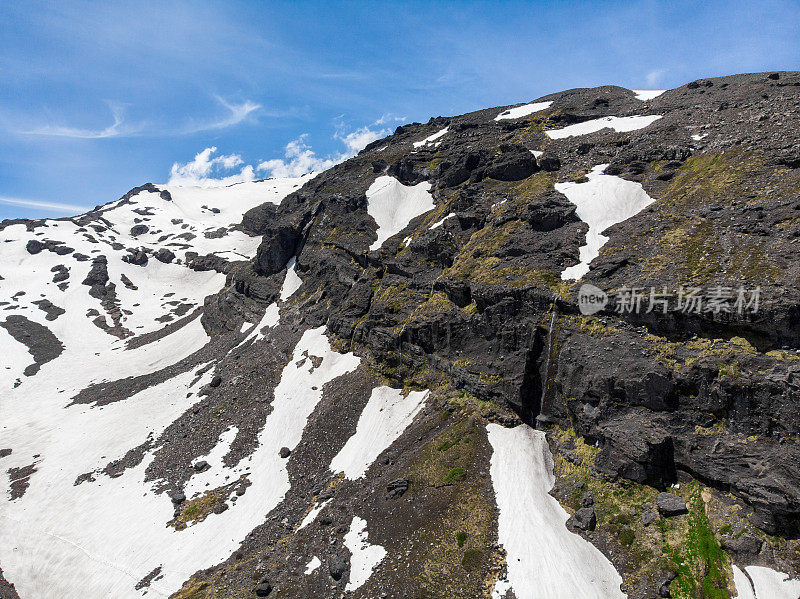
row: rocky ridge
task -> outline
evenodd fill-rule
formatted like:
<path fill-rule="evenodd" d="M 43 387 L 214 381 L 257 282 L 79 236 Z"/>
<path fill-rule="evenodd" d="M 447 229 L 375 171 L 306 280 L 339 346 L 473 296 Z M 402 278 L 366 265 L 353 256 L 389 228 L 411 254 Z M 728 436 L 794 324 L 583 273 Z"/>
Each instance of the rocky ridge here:
<path fill-rule="evenodd" d="M 82 387 L 70 400 L 93 409 L 125 403 L 159 385 L 180 387 L 194 396 L 185 410 L 126 452 L 74 480 L 78 488 L 139 472 L 172 506 L 168 525 L 179 535 L 219 522 L 256 493 L 271 494 L 245 464 L 267 446 L 277 475 L 285 470 L 288 486 L 278 502 L 217 560 L 198 570 L 175 597 L 274 596 L 501 597 L 502 581 L 514 581 L 497 528 L 498 512 L 486 424 L 535 426 L 547 432 L 555 474 L 552 493 L 572 515 L 566 525 L 600 550 L 622 576 L 621 592 L 631 597 L 733 596 L 746 575 L 755 587 L 759 566 L 798 576 L 800 513 L 797 398 L 798 374 L 798 277 L 794 245 L 800 237 L 800 74 L 780 72 L 700 80 L 645 100 L 617 86 L 571 90 L 539 98 L 530 108 L 498 108 L 406 125 L 275 202 L 255 205 L 243 214 L 239 230 L 262 239 L 250 261 L 178 248 L 190 269 L 224 274 L 224 291 L 206 297 L 199 315 L 209 340 L 173 364 Z M 599 232 L 608 238 L 579 282 L 561 276 L 575 265 L 592 229 L 566 191 L 596 184 L 598 174 L 619 187 L 635 183 L 653 201 L 636 214 Z M 384 388 L 428 393 L 394 439 L 366 443 L 378 451 L 359 477 L 328 468 L 359 433 L 359 422 Z M 183 329 L 182 321 L 135 336 L 118 304 L 115 267 L 95 256 L 82 283 L 108 316 L 104 332 L 144 348 Z M 288 375 L 315 382 L 316 403 L 294 444 L 265 436 L 286 395 L 281 383 Z M 404 194 L 426 189 L 433 207 L 411 215 L 376 249 L 381 178 Z M 679 290 L 697 287 L 707 295 L 728 288 L 731 310 L 686 310 L 676 304 Z M 612 301 L 593 315 L 581 314 L 578 295 L 586 282 L 608 293 Z M 173 261 L 154 245 L 126 253 L 123 263 L 144 268 L 150 259 Z M 650 311 L 629 309 L 636 288 L 645 307 L 651 288 L 670 294 L 669 301 Z M 359 584 L 363 558 L 351 539 L 386 553 Z M 759 290 L 760 304 L 737 312 L 734 303 L 737 289 Z M 158 567 L 134 582 L 153 591 L 169 572 Z M 63 244 L 31 239 L 27 253 L 61 253 Z M 120 200 L 133 201 L 145 192 L 170 202 L 157 186 L 144 186 Z M 82 227 L 102 226 L 102 207 L 75 222 Z M 0 323 L 16 339 L 23 338 L 21 316 Z M 143 221 L 128 232 L 134 239 L 151 233 Z M 318 371 L 331 363 L 343 369 L 333 379 Z M 234 431 L 218 462 L 209 456 Z M 326 342 L 308 345 L 313 331 L 324 331 Z M 4 223 L 36 232 L 39 222 Z M 387 393 L 387 407 L 410 401 Z"/>

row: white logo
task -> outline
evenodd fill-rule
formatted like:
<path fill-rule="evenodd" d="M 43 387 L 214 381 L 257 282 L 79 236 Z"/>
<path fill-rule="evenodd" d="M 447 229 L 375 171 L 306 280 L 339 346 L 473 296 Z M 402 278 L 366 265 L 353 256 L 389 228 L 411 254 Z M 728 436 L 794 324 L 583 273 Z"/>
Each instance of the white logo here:
<path fill-rule="evenodd" d="M 591 284 L 583 284 L 580 288 L 578 296 L 578 304 L 580 311 L 583 315 L 592 315 L 602 310 L 608 302 L 608 296 L 604 291 Z"/>

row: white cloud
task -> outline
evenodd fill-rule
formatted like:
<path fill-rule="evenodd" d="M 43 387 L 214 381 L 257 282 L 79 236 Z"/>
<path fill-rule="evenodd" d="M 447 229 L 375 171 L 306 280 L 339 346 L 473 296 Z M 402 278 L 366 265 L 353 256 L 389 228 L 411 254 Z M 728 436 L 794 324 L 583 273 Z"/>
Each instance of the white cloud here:
<path fill-rule="evenodd" d="M 292 141 L 286 146 L 284 159 L 273 159 L 262 162 L 256 167 L 257 171 L 266 173 L 272 177 L 297 177 L 307 173 L 323 171 L 348 158 L 347 154 L 343 153 L 332 157 L 324 158 L 318 157 L 314 152 L 305 142 L 308 134 L 304 134 Z"/>
<path fill-rule="evenodd" d="M 77 214 L 86 212 L 90 209 L 84 206 L 69 204 L 54 202 L 33 200 L 0 196 L 0 204 L 24 207 L 30 208 L 36 210 Z"/>
<path fill-rule="evenodd" d="M 54 125 L 49 125 L 37 128 L 31 130 L 21 131 L 22 134 L 73 138 L 80 139 L 100 139 L 105 138 L 118 137 L 136 132 L 139 128 L 125 125 L 123 115 L 122 107 L 115 104 L 110 104 L 110 108 L 114 122 L 109 126 L 101 130 L 84 129 Z"/>
<path fill-rule="evenodd" d="M 352 132 L 343 135 L 337 134 L 336 137 L 344 143 L 347 149 L 347 153 L 354 155 L 356 154 L 370 143 L 387 135 L 389 131 L 384 129 L 380 130 L 372 130 L 367 127 L 363 127 Z"/>
<path fill-rule="evenodd" d="M 333 137 L 346 145 L 343 152 L 325 157 L 318 157 L 306 142 L 308 134 L 304 134 L 287 144 L 284 158 L 267 160 L 257 165 L 256 171 L 265 173 L 273 177 L 296 177 L 307 173 L 323 171 L 355 155 L 370 143 L 389 134 L 391 130 L 385 129 L 375 129 L 365 126 L 348 133 L 344 131 L 344 126 L 340 123 Z M 384 118 L 397 118 L 395 117 L 383 117 L 373 125 L 384 124 Z"/>
<path fill-rule="evenodd" d="M 309 173 L 323 171 L 355 155 L 367 145 L 389 133 L 389 129 L 373 129 L 368 125 L 347 133 L 340 123 L 333 137 L 345 145 L 344 151 L 326 156 L 318 156 L 307 143 L 308 134 L 304 134 L 286 145 L 283 158 L 276 158 L 260 162 L 257 166 L 246 165 L 239 154 L 211 156 L 217 152 L 217 147 L 208 147 L 196 155 L 193 161 L 185 163 L 173 163 L 168 184 L 183 186 L 218 187 L 254 180 L 256 171 L 270 177 L 297 177 Z M 395 117 L 381 117 L 397 120 L 402 120 Z"/>
<path fill-rule="evenodd" d="M 240 155 L 222 155 L 212 158 L 212 154 L 216 153 L 217 147 L 208 147 L 196 155 L 193 161 L 181 164 L 177 162 L 172 165 L 168 184 L 178 186 L 219 187 L 254 180 L 254 168 L 250 165 L 246 165 L 237 172 L 217 178 L 213 175 L 222 175 L 226 172 L 235 169 L 244 163 Z"/>
<path fill-rule="evenodd" d="M 222 129 L 236 125 L 244 121 L 253 113 L 263 107 L 249 100 L 238 104 L 228 102 L 219 96 L 215 96 L 215 99 L 225 108 L 229 111 L 229 114 L 215 121 L 196 123 L 191 124 L 180 132 L 184 134 L 189 134 L 212 130 Z"/>

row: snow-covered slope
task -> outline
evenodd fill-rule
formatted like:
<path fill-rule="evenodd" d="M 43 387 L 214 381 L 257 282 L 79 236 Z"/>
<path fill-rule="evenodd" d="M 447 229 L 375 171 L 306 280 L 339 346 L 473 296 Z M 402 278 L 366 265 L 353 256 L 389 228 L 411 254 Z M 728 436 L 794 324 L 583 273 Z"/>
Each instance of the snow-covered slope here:
<path fill-rule="evenodd" d="M 493 450 L 491 461 L 491 474 L 499 510 L 498 525 L 498 539 L 507 552 L 508 581 L 499 581 L 493 596 L 500 599 L 511 589 L 516 597 L 545 597 L 555 599 L 570 599 L 574 597 L 605 599 L 626 597 L 619 589 L 622 579 L 607 558 L 589 542 L 568 531 L 564 525 L 569 515 L 549 493 L 554 483 L 552 468 L 552 457 L 546 443 L 544 433 L 523 425 L 510 429 L 494 424 L 488 424 L 488 434 Z"/>
<path fill-rule="evenodd" d="M 219 189 L 164 187 L 146 189 L 80 217 L 6 226 L 0 233 L 4 251 L 0 272 L 0 354 L 4 355 L 0 377 L 0 478 L 5 493 L 0 502 L 0 563 L 23 597 L 62 597 L 122 597 L 140 594 L 133 586 L 158 566 L 160 574 L 150 590 L 163 597 L 173 592 L 194 570 L 222 561 L 270 508 L 254 492 L 252 509 L 241 504 L 236 515 L 224 515 L 181 533 L 165 525 L 174 515 L 169 497 L 154 492 L 155 481 L 145 482 L 145 473 L 162 432 L 198 400 L 198 391 L 213 375 L 203 364 L 181 369 L 119 402 L 98 395 L 88 404 L 79 399 L 80 392 L 106 383 L 150 375 L 174 368 L 210 342 L 196 311 L 207 295 L 218 292 L 225 284 L 224 273 L 191 269 L 192 252 L 232 261 L 252 258 L 261 239 L 237 228 L 245 211 L 266 202 L 276 203 L 304 182 L 302 178 L 266 180 Z M 104 468 L 139 448 L 145 448 L 137 466 L 109 475 Z M 186 488 L 187 495 L 221 482 L 207 478 L 219 469 L 194 475 Z M 279 423 L 279 445 L 286 444 L 287 423 Z M 218 462 L 227 451 L 222 447 L 205 459 Z M 221 447 L 237 436 L 235 428 L 219 441 Z M 283 491 L 273 485 L 271 491 L 278 501 Z M 241 516 L 249 509 L 256 520 Z M 293 406 L 292 418 L 302 417 Z M 134 256 L 142 249 L 146 260 Z"/>
<path fill-rule="evenodd" d="M 170 596 L 195 572 L 224 561 L 286 497 L 292 485 L 285 456 L 297 448 L 327 384 L 358 369 L 360 358 L 331 348 L 323 326 L 297 331 L 289 325 L 277 333 L 283 307 L 303 284 L 293 257 L 286 266 L 282 287 L 256 324 L 246 322 L 219 348 L 202 327 L 199 310 L 206 296 L 222 291 L 228 263 L 253 258 L 261 239 L 238 226 L 247 210 L 267 202 L 275 204 L 305 182 L 301 179 L 277 179 L 212 189 L 147 186 L 119 200 L 76 218 L 11 224 L 0 230 L 4 253 L 0 277 L 0 350 L 2 354 L 0 422 L 0 564 L 22 597 L 103 597 Z M 191 472 L 181 475 L 172 463 L 163 471 L 157 459 L 175 443 L 174 429 L 199 410 L 208 391 L 220 384 L 214 370 L 220 361 L 249 353 L 257 356 L 273 343 L 300 334 L 274 384 L 262 389 L 272 399 L 264 421 L 245 453 L 240 450 L 251 423 L 223 425 L 217 434 L 192 431 L 205 450 L 189 457 Z M 427 391 L 409 392 L 380 385 L 374 389 L 350 441 L 326 470 L 341 468 L 352 479 L 363 475 L 379 455 L 408 428 L 423 406 Z M 345 541 L 353 562 L 347 589 L 354 590 L 365 584 L 386 551 L 366 542 L 367 519 L 355 517 Z M 428 186 L 407 187 L 398 184 L 391 197 L 402 205 L 383 207 L 394 214 L 387 228 L 403 227 L 421 208 Z M 314 505 L 297 530 L 310 524 L 329 500 Z M 178 476 L 181 492 L 164 492 Z"/>
<path fill-rule="evenodd" d="M 173 597 L 179 599 L 234 597 L 479 597 L 501 599 L 683 596 L 711 585 L 748 598 L 798 597 L 798 434 L 800 422 L 793 407 L 798 339 L 792 241 L 800 237 L 797 209 L 798 166 L 790 114 L 800 87 L 800 74 L 775 73 L 699 82 L 665 92 L 580 87 L 520 105 L 402 125 L 346 162 L 315 176 L 200 189 L 145 184 L 116 201 L 74 218 L 0 223 L 0 512 L 0 595 L 5 599 Z M 764 291 L 759 317 L 652 311 L 646 321 L 608 306 L 593 319 L 577 315 L 583 276 L 607 291 L 641 284 L 677 289 L 688 277 L 721 286 L 743 281 Z M 652 349 L 667 342 L 677 359 L 668 361 Z M 695 551 L 698 525 L 710 551 Z M 740 259 L 743 242 L 761 262 Z"/>

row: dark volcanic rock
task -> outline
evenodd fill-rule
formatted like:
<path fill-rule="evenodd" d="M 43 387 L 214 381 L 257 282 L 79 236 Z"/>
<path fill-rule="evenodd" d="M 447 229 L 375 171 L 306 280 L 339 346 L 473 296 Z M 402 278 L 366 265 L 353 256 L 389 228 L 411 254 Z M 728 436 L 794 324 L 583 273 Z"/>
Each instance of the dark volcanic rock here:
<path fill-rule="evenodd" d="M 537 163 L 530 150 L 520 145 L 500 145 L 501 155 L 494 163 L 487 168 L 485 173 L 487 177 L 503 181 L 515 181 L 526 179 L 538 170 Z"/>
<path fill-rule="evenodd" d="M 663 492 L 657 496 L 657 509 L 662 516 L 669 517 L 689 513 L 685 502 L 679 495 Z"/>
<path fill-rule="evenodd" d="M 347 558 L 343 556 L 334 556 L 328 560 L 328 571 L 331 577 L 336 581 L 340 580 L 348 569 L 349 565 Z"/>
<path fill-rule="evenodd" d="M 569 519 L 567 525 L 583 531 L 591 531 L 595 529 L 597 521 L 595 511 L 592 506 L 579 508 Z"/>
<path fill-rule="evenodd" d="M 28 241 L 26 247 L 27 251 L 31 254 L 37 254 L 41 252 L 44 248 L 44 244 L 37 240 L 33 239 Z"/>
<path fill-rule="evenodd" d="M 139 266 L 143 266 L 147 264 L 148 260 L 147 254 L 142 250 L 129 249 L 129 255 L 123 256 L 122 260 L 128 263 Z"/>
<path fill-rule="evenodd" d="M 641 520 L 644 526 L 649 526 L 658 519 L 658 514 L 656 510 L 649 507 L 642 510 L 641 515 Z"/>
<path fill-rule="evenodd" d="M 58 357 L 64 350 L 64 346 L 48 328 L 21 315 L 9 315 L 0 325 L 7 330 L 10 335 L 27 347 L 29 352 L 33 357 L 34 363 L 26 367 L 24 371 L 24 376 L 34 376 L 39 370 L 41 366 Z"/>
<path fill-rule="evenodd" d="M 763 540 L 753 535 L 746 533 L 738 537 L 727 535 L 721 537 L 720 542 L 722 548 L 737 555 L 750 556 L 759 554 L 764 544 Z"/>
<path fill-rule="evenodd" d="M 266 597 L 271 593 L 273 589 L 272 585 L 269 580 L 265 579 L 259 582 L 255 589 L 256 596 L 261 597 Z"/>
<path fill-rule="evenodd" d="M 156 259 L 163 263 L 170 263 L 175 260 L 175 254 L 168 249 L 164 248 L 160 248 L 154 255 Z"/>
<path fill-rule="evenodd" d="M 105 256 L 101 255 L 93 259 L 91 268 L 85 279 L 82 282 L 83 285 L 92 286 L 92 287 L 96 286 L 103 287 L 109 280 L 107 265 L 108 262 Z"/>
<path fill-rule="evenodd" d="M 397 479 L 390 481 L 387 485 L 387 490 L 386 497 L 389 499 L 396 499 L 401 497 L 408 489 L 410 483 L 408 479 Z"/>

